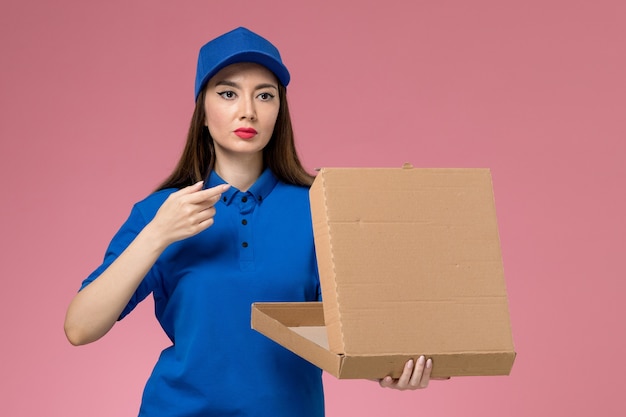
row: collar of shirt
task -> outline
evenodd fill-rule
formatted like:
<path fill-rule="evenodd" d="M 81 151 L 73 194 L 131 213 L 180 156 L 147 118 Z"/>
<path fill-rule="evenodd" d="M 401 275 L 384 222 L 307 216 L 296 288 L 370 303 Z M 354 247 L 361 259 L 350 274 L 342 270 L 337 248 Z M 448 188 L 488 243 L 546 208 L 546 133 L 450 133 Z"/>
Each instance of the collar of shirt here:
<path fill-rule="evenodd" d="M 271 192 L 277 184 L 278 180 L 274 175 L 269 168 L 266 168 L 255 182 L 245 194 L 251 195 L 259 205 Z M 222 202 L 227 205 L 231 204 L 237 194 L 242 193 L 236 188 L 232 186 L 222 194 Z M 226 183 L 215 171 L 211 171 L 207 181 L 206 188 L 210 188 L 222 184 Z"/>

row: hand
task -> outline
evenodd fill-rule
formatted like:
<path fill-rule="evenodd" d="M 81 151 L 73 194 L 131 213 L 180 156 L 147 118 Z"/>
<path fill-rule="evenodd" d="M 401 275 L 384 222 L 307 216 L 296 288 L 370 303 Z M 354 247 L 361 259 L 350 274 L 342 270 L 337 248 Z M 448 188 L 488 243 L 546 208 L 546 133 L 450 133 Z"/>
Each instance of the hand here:
<path fill-rule="evenodd" d="M 402 390 L 410 390 L 423 389 L 428 387 L 432 370 L 432 359 L 426 360 L 424 356 L 420 356 L 415 365 L 413 358 L 406 363 L 402 374 L 399 379 L 393 379 L 391 375 L 379 380 L 380 387 Z"/>
<path fill-rule="evenodd" d="M 230 185 L 224 184 L 208 189 L 202 190 L 203 181 L 181 189 L 169 195 L 156 214 L 150 225 L 158 239 L 162 239 L 165 245 L 193 236 L 210 227 L 213 223 L 216 210 L 214 206 L 221 196 L 221 193 L 229 189 Z"/>

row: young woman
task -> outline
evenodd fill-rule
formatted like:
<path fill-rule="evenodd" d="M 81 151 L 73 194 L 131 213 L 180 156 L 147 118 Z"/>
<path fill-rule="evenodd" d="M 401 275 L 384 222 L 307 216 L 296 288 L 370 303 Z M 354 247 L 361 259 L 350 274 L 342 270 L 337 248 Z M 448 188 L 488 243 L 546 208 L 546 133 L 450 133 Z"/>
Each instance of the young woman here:
<path fill-rule="evenodd" d="M 196 79 L 196 105 L 183 154 L 173 173 L 156 191 L 133 207 L 130 216 L 112 240 L 101 265 L 87 278 L 69 306 L 65 322 L 65 333 L 74 346 L 93 342 L 104 335 L 150 293 L 154 294 L 156 317 L 173 344 L 162 352 L 145 388 L 139 416 L 324 416 L 321 370 L 258 333 L 250 329 L 250 305 L 257 301 L 316 301 L 320 296 L 307 191 L 313 179 L 303 168 L 296 153 L 286 96 L 290 76 L 276 48 L 267 40 L 244 28 L 238 28 L 207 43 L 200 51 Z M 432 362 L 423 358 L 408 362 L 399 380 L 381 379 L 380 386 L 401 389 L 425 388 L 429 382 Z"/>

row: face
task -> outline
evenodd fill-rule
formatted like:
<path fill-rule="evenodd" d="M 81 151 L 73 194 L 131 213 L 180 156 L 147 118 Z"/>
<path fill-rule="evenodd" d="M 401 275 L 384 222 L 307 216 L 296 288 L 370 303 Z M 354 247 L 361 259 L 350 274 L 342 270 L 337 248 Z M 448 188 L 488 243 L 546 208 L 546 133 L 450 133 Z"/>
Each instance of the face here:
<path fill-rule="evenodd" d="M 279 110 L 280 104 L 278 93 L 278 82 L 273 73 L 263 66 L 252 63 L 239 63 L 225 67 L 212 77 L 207 84 L 204 104 L 205 108 L 205 123 L 214 141 L 217 159 L 230 158 L 241 156 L 262 158 L 262 151 L 271 138 Z"/>

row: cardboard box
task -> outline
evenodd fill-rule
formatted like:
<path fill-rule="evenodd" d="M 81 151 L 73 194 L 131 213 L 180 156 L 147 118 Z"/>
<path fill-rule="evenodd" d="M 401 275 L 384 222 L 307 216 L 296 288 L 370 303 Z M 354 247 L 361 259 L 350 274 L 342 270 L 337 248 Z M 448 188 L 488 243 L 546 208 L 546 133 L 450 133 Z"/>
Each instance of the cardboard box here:
<path fill-rule="evenodd" d="M 407 165 L 402 168 L 326 168 L 320 170 L 310 191 L 315 243 L 324 303 L 255 303 L 252 307 L 252 327 L 277 342 L 338 378 L 381 378 L 387 375 L 399 377 L 406 361 L 423 355 L 433 358 L 433 376 L 508 375 L 515 359 L 490 171 L 486 169 L 417 169 Z"/>

